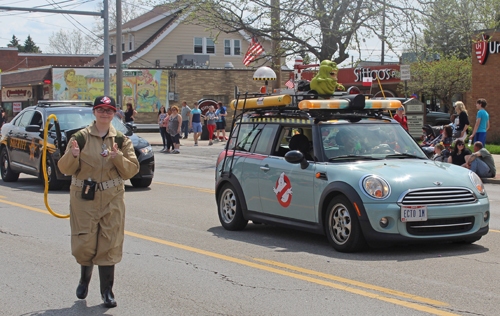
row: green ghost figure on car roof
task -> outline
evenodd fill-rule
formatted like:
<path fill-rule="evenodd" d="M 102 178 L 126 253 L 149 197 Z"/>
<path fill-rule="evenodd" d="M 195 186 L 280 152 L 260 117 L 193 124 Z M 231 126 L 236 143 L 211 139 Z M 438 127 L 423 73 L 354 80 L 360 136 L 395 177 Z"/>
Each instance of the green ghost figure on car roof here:
<path fill-rule="evenodd" d="M 338 68 L 336 63 L 332 61 L 328 60 L 323 60 L 320 65 L 318 74 L 312 79 L 310 85 L 311 89 L 322 95 L 332 95 L 337 88 L 345 90 L 345 87 L 337 82 L 337 78 Z"/>

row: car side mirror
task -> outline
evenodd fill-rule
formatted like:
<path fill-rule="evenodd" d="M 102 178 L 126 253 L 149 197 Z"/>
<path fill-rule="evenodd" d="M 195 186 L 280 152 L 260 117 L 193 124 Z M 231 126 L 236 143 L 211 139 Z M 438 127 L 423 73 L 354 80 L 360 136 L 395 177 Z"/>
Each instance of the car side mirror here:
<path fill-rule="evenodd" d="M 125 124 L 129 129 L 130 130 L 135 133 L 136 133 L 137 129 L 137 126 L 134 125 L 130 123 L 127 123 Z"/>
<path fill-rule="evenodd" d="M 309 163 L 305 158 L 302 152 L 301 152 L 297 150 L 293 150 L 288 152 L 285 154 L 285 160 L 289 163 L 295 164 L 299 164 L 300 162 L 301 168 L 302 169 L 306 169 L 309 165 Z"/>
<path fill-rule="evenodd" d="M 37 125 L 29 125 L 25 128 L 26 132 L 40 132 L 41 128 L 41 126 Z"/>

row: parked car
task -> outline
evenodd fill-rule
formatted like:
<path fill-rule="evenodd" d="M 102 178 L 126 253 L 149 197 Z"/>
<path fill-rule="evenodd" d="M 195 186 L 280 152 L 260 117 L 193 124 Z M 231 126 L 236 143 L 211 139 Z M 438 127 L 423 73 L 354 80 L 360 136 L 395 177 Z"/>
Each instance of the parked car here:
<path fill-rule="evenodd" d="M 236 124 L 226 148 L 219 156 L 216 165 L 216 178 L 215 195 L 220 223 L 226 230 L 243 230 L 249 221 L 290 227 L 326 235 L 329 242 L 337 251 L 350 252 L 362 249 L 365 244 L 373 245 L 399 243 L 452 241 L 470 243 L 477 241 L 489 231 L 490 209 L 489 200 L 481 179 L 473 172 L 458 166 L 429 160 L 409 134 L 394 120 L 381 115 L 380 110 L 397 109 L 401 103 L 396 100 L 367 100 L 362 96 L 351 99 L 340 97 L 328 100 L 304 100 L 297 104 L 269 108 L 254 106 L 259 104 L 274 105 L 265 95 L 245 102 L 251 109 L 236 117 Z M 284 100 L 285 96 L 277 96 L 277 102 Z"/>
<path fill-rule="evenodd" d="M 43 180 L 42 156 L 44 129 L 47 118 L 52 114 L 56 115 L 60 132 L 58 132 L 57 125 L 52 121 L 48 134 L 47 143 L 47 172 L 49 180 L 49 189 L 53 190 L 61 188 L 65 182 L 69 182 L 72 178 L 61 173 L 57 166 L 58 161 L 64 152 L 68 141 L 72 134 L 90 124 L 95 118 L 92 111 L 92 102 L 72 101 L 41 101 L 38 105 L 29 107 L 20 112 L 10 123 L 4 124 L 1 129 L 0 152 L 0 168 L 2 180 L 6 182 L 12 182 L 17 181 L 20 173 L 24 173 L 37 176 Z M 130 181 L 134 187 L 146 187 L 150 185 L 153 179 L 155 163 L 152 147 L 147 141 L 134 134 L 132 126 L 125 125 L 115 117 L 112 122 L 114 128 L 130 138 L 133 143 L 136 154 L 140 164 L 140 171 Z"/>
<path fill-rule="evenodd" d="M 427 107 L 426 120 L 426 124 L 428 124 L 432 126 L 447 125 L 451 123 L 450 116 L 450 114 L 442 112 L 440 112 L 430 111 Z"/>

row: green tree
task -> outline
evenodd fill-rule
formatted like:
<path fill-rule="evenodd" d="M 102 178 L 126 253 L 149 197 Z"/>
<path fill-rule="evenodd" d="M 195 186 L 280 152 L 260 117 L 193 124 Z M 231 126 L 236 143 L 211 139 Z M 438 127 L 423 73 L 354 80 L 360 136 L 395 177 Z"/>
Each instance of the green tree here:
<path fill-rule="evenodd" d="M 28 35 L 28 36 L 24 43 L 24 47 L 23 51 L 27 53 L 41 53 L 41 51 L 40 49 L 35 43 L 32 39 L 30 35 Z"/>
<path fill-rule="evenodd" d="M 18 38 L 14 35 L 13 35 L 11 40 L 8 45 L 15 47 L 19 47 L 19 42 Z"/>
<path fill-rule="evenodd" d="M 453 111 L 452 99 L 456 94 L 465 93 L 471 89 L 472 79 L 472 66 L 470 58 L 462 59 L 456 56 L 450 56 L 439 59 L 440 61 L 429 62 L 423 61 L 411 64 L 411 79 L 408 83 L 408 89 L 410 93 L 424 94 L 428 96 L 434 96 L 441 100 L 441 103 Z M 400 90 L 404 90 L 404 85 L 400 84 Z"/>
<path fill-rule="evenodd" d="M 422 16 L 423 30 L 415 29 L 420 33 L 416 36 L 417 40 L 412 50 L 421 53 L 438 53 L 442 56 L 456 56 L 463 59 L 471 57 L 473 40 L 473 35 L 480 30 L 491 29 L 498 27 L 500 18 L 500 2 L 497 0 L 437 0 L 426 4 L 428 15 Z"/>

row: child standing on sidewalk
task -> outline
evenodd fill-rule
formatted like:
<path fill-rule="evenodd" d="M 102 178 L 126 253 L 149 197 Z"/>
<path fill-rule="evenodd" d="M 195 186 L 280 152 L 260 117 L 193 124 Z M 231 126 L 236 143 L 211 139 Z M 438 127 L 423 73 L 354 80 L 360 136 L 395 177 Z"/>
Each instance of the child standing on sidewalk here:
<path fill-rule="evenodd" d="M 213 145 L 213 136 L 216 126 L 216 120 L 218 117 L 216 113 L 215 114 L 215 110 L 214 106 L 210 106 L 209 109 L 209 111 L 205 114 L 205 118 L 207 121 L 207 127 L 209 134 L 209 145 Z"/>

